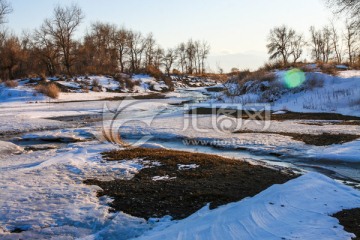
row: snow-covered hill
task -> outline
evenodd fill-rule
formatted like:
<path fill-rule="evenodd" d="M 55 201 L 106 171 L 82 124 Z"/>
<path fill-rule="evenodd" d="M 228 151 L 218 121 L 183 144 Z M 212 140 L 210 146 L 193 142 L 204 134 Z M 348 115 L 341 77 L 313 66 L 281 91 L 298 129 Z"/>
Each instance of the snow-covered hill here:
<path fill-rule="evenodd" d="M 319 72 L 303 72 L 297 69 L 286 71 L 277 71 L 261 77 L 261 79 L 255 77 L 246 81 L 233 80 L 226 83 L 228 91 L 218 98 L 220 102 L 245 104 L 250 103 L 270 103 L 274 110 L 286 110 L 298 112 L 333 112 L 348 115 L 360 116 L 360 71 L 349 70 L 340 72 L 338 76 L 329 75 Z"/>

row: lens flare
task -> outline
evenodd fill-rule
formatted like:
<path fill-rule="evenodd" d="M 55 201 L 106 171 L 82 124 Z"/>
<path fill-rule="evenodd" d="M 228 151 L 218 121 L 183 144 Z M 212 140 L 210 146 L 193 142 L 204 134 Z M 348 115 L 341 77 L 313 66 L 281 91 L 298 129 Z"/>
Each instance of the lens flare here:
<path fill-rule="evenodd" d="M 290 88 L 295 88 L 301 86 L 305 81 L 306 80 L 305 73 L 299 69 L 293 69 L 286 72 L 284 78 L 284 83 L 287 88 L 292 89 Z"/>

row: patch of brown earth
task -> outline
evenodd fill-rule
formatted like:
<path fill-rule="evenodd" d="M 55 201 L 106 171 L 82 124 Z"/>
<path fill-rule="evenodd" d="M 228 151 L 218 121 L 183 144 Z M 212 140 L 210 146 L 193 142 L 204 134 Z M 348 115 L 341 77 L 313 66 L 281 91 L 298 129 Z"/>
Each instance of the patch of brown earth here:
<path fill-rule="evenodd" d="M 233 133 L 249 133 L 270 134 L 275 134 L 284 136 L 288 136 L 297 141 L 301 141 L 305 143 L 305 144 L 317 146 L 326 146 L 334 144 L 341 144 L 349 142 L 356 140 L 360 138 L 360 135 L 348 134 L 332 134 L 328 133 L 316 134 L 304 134 L 296 133 L 274 132 L 269 132 L 265 131 L 261 132 L 245 131 L 237 131 Z"/>
<path fill-rule="evenodd" d="M 170 215 L 175 219 L 184 219 L 209 203 L 212 209 L 222 205 L 256 195 L 274 184 L 281 184 L 297 176 L 260 166 L 255 166 L 243 161 L 229 159 L 214 155 L 159 149 L 136 148 L 119 151 L 108 152 L 103 154 L 103 158 L 110 161 L 137 159 L 160 162 L 161 166 L 152 167 L 143 169 L 130 180 L 99 181 L 94 179 L 85 181 L 86 184 L 99 186 L 104 190 L 98 193 L 99 197 L 104 195 L 111 196 L 114 200 L 110 206 L 117 211 L 122 211 L 131 215 L 144 218 L 159 217 Z M 178 164 L 195 164 L 199 166 L 195 169 L 179 170 Z M 168 176 L 173 179 L 156 181 L 152 179 L 156 176 Z"/>
<path fill-rule="evenodd" d="M 360 208 L 358 208 L 356 209 L 344 210 L 340 212 L 333 215 L 333 217 L 337 218 L 342 226 L 344 226 L 344 228 L 347 232 L 354 233 L 357 237 L 353 239 L 360 240 Z"/>
<path fill-rule="evenodd" d="M 283 114 L 271 114 L 269 119 L 269 112 L 263 111 L 256 112 L 252 111 L 238 110 L 222 108 L 214 108 L 200 107 L 198 108 L 192 109 L 188 111 L 188 114 L 210 115 L 213 114 L 220 114 L 232 117 L 239 118 L 248 119 L 254 116 L 256 117 L 256 120 L 274 120 L 278 121 L 293 120 L 338 120 L 347 121 L 360 120 L 360 117 L 350 116 L 333 113 L 311 113 L 291 112 L 287 112 Z"/>

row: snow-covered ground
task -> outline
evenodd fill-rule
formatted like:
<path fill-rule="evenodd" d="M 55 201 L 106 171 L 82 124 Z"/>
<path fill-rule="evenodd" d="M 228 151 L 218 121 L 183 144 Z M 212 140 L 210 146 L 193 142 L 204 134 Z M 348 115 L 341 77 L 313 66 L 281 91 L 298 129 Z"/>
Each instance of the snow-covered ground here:
<path fill-rule="evenodd" d="M 246 149 L 266 154 L 275 153 L 285 156 L 278 162 L 296 157 L 316 162 L 324 168 L 332 162 L 345 163 L 352 176 L 360 176 L 357 166 L 360 161 L 360 140 L 322 147 L 307 145 L 290 137 L 275 134 L 279 132 L 306 133 L 311 134 L 331 133 L 354 134 L 360 133 L 360 125 L 312 124 L 308 126 L 309 121 L 300 120 L 267 122 L 266 129 L 270 133 L 247 133 L 235 134 L 214 124 L 214 116 L 207 115 L 191 116 L 183 114 L 183 107 L 178 104 L 192 100 L 205 100 L 205 88 L 188 88 L 165 94 L 169 99 L 110 101 L 86 101 L 113 96 L 126 96 L 126 93 L 95 92 L 85 93 L 62 93 L 59 99 L 50 101 L 21 83 L 16 89 L 1 88 L 0 102 L 0 134 L 4 135 L 0 144 L 0 239 L 7 239 L 129 239 L 138 237 L 142 239 L 337 239 L 350 239 L 353 235 L 346 232 L 336 219 L 328 216 L 341 210 L 360 207 L 360 192 L 318 173 L 309 173 L 282 185 L 273 186 L 254 197 L 211 210 L 206 206 L 200 211 L 181 221 L 171 221 L 171 217 L 147 220 L 133 217 L 123 213 L 110 213 L 108 203 L 112 200 L 105 197 L 99 199 L 96 195 L 97 187 L 83 184 L 83 180 L 94 178 L 102 180 L 117 178 L 130 178 L 145 166 L 139 158 L 116 162 L 102 161 L 101 152 L 119 147 L 104 141 L 100 137 L 103 126 L 109 126 L 116 119 L 116 127 L 120 127 L 122 135 L 128 140 L 150 135 L 149 147 L 164 147 L 167 143 L 183 144 L 183 139 L 197 139 L 221 148 L 214 153 L 227 156 L 227 150 Z M 360 86 L 358 73 L 347 71 L 339 78 L 326 78 L 323 91 L 336 91 L 340 89 L 354 89 L 347 99 L 337 98 L 334 104 L 339 107 L 336 111 L 350 114 L 346 104 L 356 98 L 356 89 Z M 61 147 L 40 151 L 28 151 L 19 143 L 40 141 L 61 141 Z M 104 122 L 84 124 L 79 121 L 58 121 L 55 117 L 97 115 L 101 116 L 106 109 L 106 117 Z M 288 107 L 290 111 L 293 100 L 300 106 L 310 95 L 322 90 L 309 91 L 288 96 Z M 262 131 L 264 126 L 251 121 L 241 123 L 242 129 L 249 131 Z M 245 156 L 255 164 L 258 157 L 233 150 L 232 157 L 241 158 Z M 112 88 L 112 82 L 105 77 L 98 82 Z M 144 85 L 152 80 L 145 76 L 136 76 Z M 179 170 L 192 168 L 196 169 L 198 165 L 178 165 Z M 181 149 L 197 151 L 196 146 L 185 146 Z M 7 140 L 12 137 L 5 133 L 17 135 L 13 144 Z M 154 180 L 169 180 L 169 176 L 158 176 Z M 235 119 L 226 117 L 221 119 L 224 124 Z M 277 103 L 278 109 L 283 108 L 283 104 Z M 279 166 L 290 166 L 279 162 Z M 116 116 L 116 110 L 122 111 Z M 83 102 L 66 102 L 79 100 Z"/>
<path fill-rule="evenodd" d="M 230 103 L 243 103 L 241 104 L 264 102 L 264 99 L 272 99 L 276 101 L 271 102 L 273 110 L 288 110 L 298 112 L 330 112 L 343 114 L 345 115 L 360 116 L 360 71 L 351 70 L 339 72 L 339 76 L 333 76 L 317 72 L 311 72 L 304 75 L 306 79 L 303 83 L 296 87 L 287 89 L 285 85 L 290 81 L 295 81 L 286 77 L 287 71 L 280 71 L 276 72 L 276 80 L 272 82 L 265 81 L 261 82 L 251 81 L 244 84 L 250 90 L 243 94 L 237 94 L 230 96 L 225 95 L 220 96 L 218 101 Z M 231 92 L 235 92 L 238 87 L 236 84 L 227 84 Z M 264 95 L 264 91 L 267 87 L 271 88 Z"/>
<path fill-rule="evenodd" d="M 335 181 L 316 173 L 311 173 L 281 185 L 275 185 L 252 198 L 248 198 L 236 203 L 232 203 L 210 211 L 207 206 L 185 219 L 173 224 L 167 228 L 159 230 L 155 229 L 148 232 L 137 239 L 235 239 L 328 239 L 350 239 L 355 236 L 344 231 L 343 227 L 339 225 L 338 220 L 328 216 L 335 213 L 344 208 L 350 208 L 360 205 L 360 192 L 349 187 L 344 186 Z"/>

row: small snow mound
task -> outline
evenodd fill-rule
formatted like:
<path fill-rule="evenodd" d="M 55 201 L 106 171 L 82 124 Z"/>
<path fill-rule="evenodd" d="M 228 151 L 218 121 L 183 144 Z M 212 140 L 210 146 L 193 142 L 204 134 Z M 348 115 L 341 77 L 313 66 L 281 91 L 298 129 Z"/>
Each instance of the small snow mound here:
<path fill-rule="evenodd" d="M 186 170 L 195 169 L 199 167 L 199 165 L 195 164 L 183 165 L 185 164 L 178 164 L 178 170 Z"/>
<path fill-rule="evenodd" d="M 163 145 L 154 143 L 144 143 L 142 144 L 136 147 L 146 148 L 157 149 L 166 149 Z"/>
<path fill-rule="evenodd" d="M 167 175 L 163 176 L 156 176 L 152 177 L 152 180 L 155 181 L 160 181 L 169 180 L 176 179 L 176 177 L 170 177 Z"/>
<path fill-rule="evenodd" d="M 210 211 L 207 206 L 189 217 L 174 224 L 162 230 L 155 229 L 144 234 L 138 239 L 296 239 L 351 239 L 354 235 L 345 231 L 336 218 L 328 216 L 344 209 L 348 209 L 355 208 L 360 206 L 360 191 L 344 185 L 318 173 L 310 173 L 281 185 L 274 185 L 252 198 L 247 198 L 239 202 L 231 203 Z"/>
<path fill-rule="evenodd" d="M 10 142 L 0 141 L 0 156 L 8 155 L 12 154 L 16 154 L 20 153 L 24 151 L 24 149 L 19 146 L 16 145 Z"/>
<path fill-rule="evenodd" d="M 288 112 L 286 111 L 277 111 L 272 113 L 275 115 L 285 114 Z"/>

